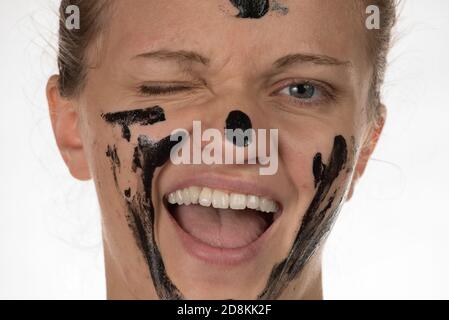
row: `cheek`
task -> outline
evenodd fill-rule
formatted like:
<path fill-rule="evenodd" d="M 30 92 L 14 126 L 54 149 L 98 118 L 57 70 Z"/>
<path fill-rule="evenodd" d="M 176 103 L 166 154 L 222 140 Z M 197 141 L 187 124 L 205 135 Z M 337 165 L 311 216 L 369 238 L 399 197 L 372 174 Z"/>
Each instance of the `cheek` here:
<path fill-rule="evenodd" d="M 297 129 L 295 133 L 282 137 L 280 152 L 280 157 L 288 177 L 290 186 L 296 191 L 296 198 L 290 202 L 290 209 L 295 212 L 295 218 L 300 213 L 305 214 L 312 199 L 316 196 L 319 172 L 324 169 L 328 162 L 335 147 L 335 137 L 341 135 L 346 142 L 347 159 L 344 167 L 333 182 L 331 187 L 332 195 L 334 192 L 340 195 L 344 195 L 349 186 L 354 168 L 354 160 L 357 148 L 355 140 L 349 131 L 340 133 L 337 130 L 328 128 L 322 128 L 322 130 L 316 130 L 312 131 Z"/>
<path fill-rule="evenodd" d="M 122 138 L 119 132 L 119 128 L 107 128 L 102 129 L 102 133 L 95 135 L 95 140 L 90 146 L 89 151 L 91 162 L 91 168 L 95 182 L 97 186 L 98 193 L 104 197 L 117 197 L 118 193 L 124 198 L 130 198 L 137 187 L 138 183 L 137 175 L 133 170 L 133 157 L 135 145 L 133 141 L 129 142 Z"/>
<path fill-rule="evenodd" d="M 324 160 L 329 155 L 332 148 L 332 143 L 335 135 L 331 132 L 322 131 L 320 134 L 316 134 L 303 128 L 293 131 L 289 131 L 289 133 L 279 134 L 280 140 L 279 155 L 291 184 L 293 184 L 295 190 L 298 196 L 298 200 L 302 202 L 306 199 L 310 199 L 315 191 L 313 168 L 313 160 L 317 153 L 322 153 Z"/>
<path fill-rule="evenodd" d="M 307 207 L 315 192 L 313 180 L 312 165 L 313 154 L 312 150 L 296 149 L 286 153 L 284 158 L 287 175 L 291 188 L 295 191 L 290 200 L 287 208 L 287 212 L 293 212 L 291 218 L 296 220 L 301 219 L 307 209 Z M 295 232 L 298 224 L 297 222 L 289 226 L 293 228 L 292 231 Z"/>

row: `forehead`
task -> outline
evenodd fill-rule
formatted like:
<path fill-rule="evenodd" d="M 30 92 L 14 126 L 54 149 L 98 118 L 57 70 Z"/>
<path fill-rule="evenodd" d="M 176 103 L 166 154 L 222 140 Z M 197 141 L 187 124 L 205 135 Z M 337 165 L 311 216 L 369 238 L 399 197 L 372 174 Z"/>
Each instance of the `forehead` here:
<path fill-rule="evenodd" d="M 172 0 L 168 1 L 156 0 L 118 0 L 114 3 L 113 18 L 108 21 L 109 25 L 107 52 L 124 59 L 146 52 L 163 49 L 191 50 L 217 61 L 242 58 L 247 61 L 249 57 L 256 57 L 260 63 L 271 63 L 280 56 L 291 53 L 298 52 L 328 55 L 344 61 L 349 61 L 356 66 L 366 61 L 364 41 L 366 36 L 361 17 L 362 12 L 352 0 L 285 0 L 271 1 L 271 3 L 279 3 L 288 8 L 288 14 L 283 14 L 279 11 L 271 11 L 261 19 L 244 19 L 236 18 L 238 11 L 229 0 Z"/>

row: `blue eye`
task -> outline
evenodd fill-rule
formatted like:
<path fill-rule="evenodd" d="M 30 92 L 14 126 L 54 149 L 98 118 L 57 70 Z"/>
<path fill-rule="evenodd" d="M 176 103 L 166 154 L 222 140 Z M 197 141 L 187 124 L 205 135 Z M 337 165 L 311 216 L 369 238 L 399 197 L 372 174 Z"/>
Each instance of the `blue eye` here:
<path fill-rule="evenodd" d="M 285 94 L 291 96 L 295 98 L 306 100 L 308 99 L 312 99 L 316 94 L 316 90 L 317 90 L 315 86 L 309 83 L 300 83 L 298 84 L 294 84 L 290 85 L 282 90 L 280 93 Z"/>

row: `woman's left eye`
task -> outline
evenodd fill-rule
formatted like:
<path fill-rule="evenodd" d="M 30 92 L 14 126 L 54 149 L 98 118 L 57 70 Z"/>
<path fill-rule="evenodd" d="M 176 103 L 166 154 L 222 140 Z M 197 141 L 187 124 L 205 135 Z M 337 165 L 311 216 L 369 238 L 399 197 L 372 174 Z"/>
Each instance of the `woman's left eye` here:
<path fill-rule="evenodd" d="M 319 89 L 315 86 L 313 84 L 307 83 L 299 83 L 297 84 L 292 84 L 285 88 L 280 91 L 279 93 L 291 96 L 298 99 L 306 100 L 314 98 L 318 93 L 319 95 Z"/>
<path fill-rule="evenodd" d="M 289 85 L 278 91 L 278 94 L 285 95 L 291 97 L 295 103 L 312 103 L 319 102 L 327 97 L 332 96 L 325 89 L 318 85 L 308 82 L 302 82 L 300 83 L 293 83 Z"/>

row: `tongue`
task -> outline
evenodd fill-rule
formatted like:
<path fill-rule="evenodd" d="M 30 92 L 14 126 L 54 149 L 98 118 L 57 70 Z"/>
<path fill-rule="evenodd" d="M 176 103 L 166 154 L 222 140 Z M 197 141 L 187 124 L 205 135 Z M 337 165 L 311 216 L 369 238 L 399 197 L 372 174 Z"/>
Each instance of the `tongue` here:
<path fill-rule="evenodd" d="M 188 206 L 183 205 L 179 206 L 175 206 L 173 212 L 174 217 L 183 230 L 199 240 L 213 247 L 226 248 L 236 248 L 245 246 L 256 240 L 268 227 L 269 223 L 266 214 L 253 210 L 248 210 L 217 209 L 210 207 L 205 207 L 197 205 L 190 205 Z"/>

